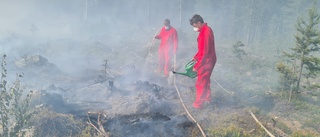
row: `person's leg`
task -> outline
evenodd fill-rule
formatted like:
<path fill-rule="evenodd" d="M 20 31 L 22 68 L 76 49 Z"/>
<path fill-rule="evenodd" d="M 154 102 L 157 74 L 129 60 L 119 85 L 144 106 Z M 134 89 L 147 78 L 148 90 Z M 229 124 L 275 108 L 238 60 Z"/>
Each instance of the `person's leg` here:
<path fill-rule="evenodd" d="M 204 102 L 206 101 L 210 102 L 211 100 L 210 80 L 210 78 L 212 71 L 213 67 L 209 65 L 206 65 L 202 67 L 198 70 L 198 78 L 196 84 L 196 99 L 194 103 L 194 107 L 197 108 L 201 108 Z"/>
<path fill-rule="evenodd" d="M 204 90 L 203 87 L 204 89 L 203 82 L 203 76 L 201 75 L 198 75 L 196 83 L 196 98 L 193 104 L 194 108 L 198 108 L 197 109 L 201 108 L 204 101 L 204 100 L 201 99 L 201 97 L 203 94 Z M 199 72 L 197 73 L 199 74 Z"/>
<path fill-rule="evenodd" d="M 207 81 L 206 76 L 207 78 L 208 73 L 205 69 L 205 67 L 201 67 L 198 71 L 198 75 L 197 78 L 198 76 L 196 83 L 196 97 L 195 101 L 193 105 L 196 108 L 201 108 L 203 103 L 204 103 L 205 99 L 204 101 L 206 94 L 206 89 Z"/>
<path fill-rule="evenodd" d="M 207 85 L 206 84 L 206 88 L 205 92 L 206 90 L 205 95 L 206 93 L 205 98 L 206 103 L 207 102 L 211 102 L 211 92 L 210 83 L 210 79 L 209 77 L 209 81 Z"/>
<path fill-rule="evenodd" d="M 163 47 L 160 46 L 158 49 L 158 60 L 159 58 L 158 72 L 162 72 L 162 71 L 164 67 L 164 63 L 165 61 L 164 56 L 164 52 Z"/>
<path fill-rule="evenodd" d="M 164 54 L 164 75 L 168 76 L 171 69 L 171 56 L 170 49 L 166 48 L 165 47 Z"/>
<path fill-rule="evenodd" d="M 207 70 L 209 74 L 205 76 L 207 77 L 203 79 L 206 79 L 207 80 L 207 84 L 205 89 L 206 89 L 205 101 L 207 102 L 211 102 L 211 86 L 210 88 L 211 79 L 210 79 L 214 66 L 214 65 L 209 66 L 208 64 L 208 69 Z"/>

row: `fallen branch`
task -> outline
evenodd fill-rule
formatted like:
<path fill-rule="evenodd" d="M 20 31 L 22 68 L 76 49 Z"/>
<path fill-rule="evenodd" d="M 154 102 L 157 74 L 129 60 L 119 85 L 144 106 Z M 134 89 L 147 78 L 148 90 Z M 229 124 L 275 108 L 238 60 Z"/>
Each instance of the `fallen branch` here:
<path fill-rule="evenodd" d="M 105 130 L 101 122 L 101 113 L 103 112 L 100 112 L 98 116 L 98 123 L 99 129 L 103 134 L 104 135 L 110 136 L 109 135 Z"/>
<path fill-rule="evenodd" d="M 272 92 L 271 88 L 268 86 L 268 88 L 269 90 L 264 93 L 268 95 L 270 94 L 273 95 L 277 94 L 273 92 Z"/>
<path fill-rule="evenodd" d="M 227 90 L 219 83 L 219 81 L 218 83 L 216 79 L 212 79 L 218 84 L 218 86 L 228 93 L 233 96 L 234 94 L 235 93 Z"/>
<path fill-rule="evenodd" d="M 102 112 L 96 113 L 91 112 L 87 112 L 87 116 L 88 120 L 87 124 L 91 125 L 97 132 L 104 137 L 109 137 L 110 135 L 110 133 L 105 131 L 105 130 L 101 121 L 101 118 Z M 97 125 L 98 123 L 99 128 L 92 123 L 89 117 L 89 114 L 98 114 Z"/>
<path fill-rule="evenodd" d="M 256 117 L 252 112 L 250 109 L 250 112 L 255 121 L 265 130 L 270 137 L 275 137 L 272 133 L 267 130 Z"/>

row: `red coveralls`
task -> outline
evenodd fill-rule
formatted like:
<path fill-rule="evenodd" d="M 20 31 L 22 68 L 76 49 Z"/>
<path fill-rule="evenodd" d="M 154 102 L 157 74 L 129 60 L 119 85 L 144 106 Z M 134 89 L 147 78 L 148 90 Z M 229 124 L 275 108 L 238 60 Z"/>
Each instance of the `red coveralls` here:
<path fill-rule="evenodd" d="M 214 35 L 212 30 L 208 25 L 207 27 L 207 23 L 204 23 L 202 28 L 198 31 L 200 32 L 197 39 L 198 43 L 198 51 L 194 58 L 197 61 L 194 67 L 197 70 L 198 76 L 196 83 L 196 97 L 195 101 L 193 105 L 196 108 L 201 108 L 204 101 L 208 102 L 212 101 L 211 100 L 210 77 L 211 75 L 217 59 L 216 57 L 215 48 Z"/>
<path fill-rule="evenodd" d="M 160 72 L 163 68 L 164 72 L 164 75 L 168 76 L 171 69 L 171 63 L 172 53 L 174 53 L 175 54 L 178 48 L 178 40 L 177 31 L 172 27 L 169 28 L 171 29 L 166 30 L 164 26 L 161 30 L 161 32 L 154 38 L 159 39 L 161 39 L 161 43 L 158 50 L 159 56 L 159 68 Z"/>

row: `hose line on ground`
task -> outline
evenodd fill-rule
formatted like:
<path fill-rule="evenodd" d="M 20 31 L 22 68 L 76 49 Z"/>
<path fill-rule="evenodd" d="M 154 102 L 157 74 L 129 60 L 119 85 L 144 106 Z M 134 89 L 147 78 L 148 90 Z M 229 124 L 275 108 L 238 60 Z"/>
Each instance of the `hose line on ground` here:
<path fill-rule="evenodd" d="M 183 102 L 182 98 L 181 97 L 180 92 L 177 86 L 176 85 L 176 81 L 175 74 L 173 78 L 174 78 L 174 85 L 178 94 L 179 98 L 181 103 L 184 108 L 184 109 L 192 121 L 196 123 L 197 126 L 202 134 L 203 137 L 207 137 L 206 136 L 203 130 L 199 124 L 192 116 L 187 109 L 184 103 Z"/>
<path fill-rule="evenodd" d="M 154 35 L 152 40 L 150 44 L 149 43 L 149 48 L 148 53 L 145 64 L 144 65 L 142 70 L 143 70 L 144 73 L 145 69 L 145 68 L 149 60 L 149 58 L 151 54 L 150 55 L 153 44 L 154 46 L 154 41 L 156 36 L 159 32 L 161 29 L 160 27 L 156 32 L 155 35 Z"/>

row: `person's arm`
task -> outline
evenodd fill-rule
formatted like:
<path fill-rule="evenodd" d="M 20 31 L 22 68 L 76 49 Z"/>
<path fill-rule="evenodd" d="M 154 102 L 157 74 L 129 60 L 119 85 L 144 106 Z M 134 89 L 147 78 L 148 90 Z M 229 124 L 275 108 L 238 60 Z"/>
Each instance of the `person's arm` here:
<path fill-rule="evenodd" d="M 197 55 L 194 55 L 193 59 L 191 60 L 196 61 L 198 60 L 198 57 L 199 51 L 195 54 Z"/>
<path fill-rule="evenodd" d="M 159 34 L 154 37 L 157 39 L 161 39 L 162 33 L 164 28 L 162 28 Z"/>
<path fill-rule="evenodd" d="M 160 35 L 156 35 L 155 38 L 157 39 L 161 39 L 161 35 L 159 34 Z"/>
<path fill-rule="evenodd" d="M 198 40 L 198 52 L 194 57 L 195 61 L 196 59 L 196 64 L 194 65 L 194 69 L 197 70 L 200 68 L 202 60 L 203 60 L 204 48 L 205 44 L 204 46 L 204 40 L 201 36 Z"/>

